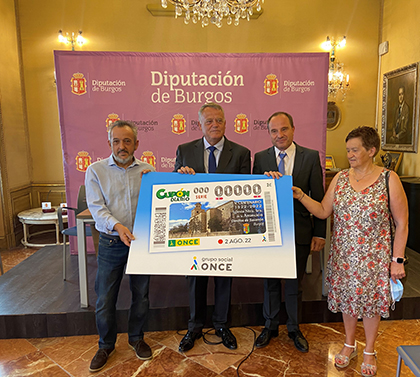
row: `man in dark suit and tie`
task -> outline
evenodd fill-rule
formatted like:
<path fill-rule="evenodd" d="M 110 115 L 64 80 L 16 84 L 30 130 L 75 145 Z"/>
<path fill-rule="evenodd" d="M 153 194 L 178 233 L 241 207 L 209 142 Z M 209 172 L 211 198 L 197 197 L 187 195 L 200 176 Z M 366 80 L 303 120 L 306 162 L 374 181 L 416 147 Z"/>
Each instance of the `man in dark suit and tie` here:
<path fill-rule="evenodd" d="M 199 117 L 200 127 L 203 133 L 204 137 L 178 146 L 174 171 L 185 174 L 210 173 L 251 174 L 250 150 L 225 138 L 226 121 L 222 107 L 214 103 L 209 103 L 202 106 L 199 111 Z M 190 316 L 187 333 L 180 342 L 179 351 L 184 352 L 193 348 L 195 340 L 202 336 L 202 330 L 206 322 L 208 277 L 204 276 L 188 276 L 190 311 Z M 215 290 L 214 295 L 215 304 L 212 319 L 216 334 L 221 337 L 224 345 L 230 349 L 237 349 L 236 339 L 229 329 L 227 324 L 230 305 L 232 277 L 214 277 Z"/>
<path fill-rule="evenodd" d="M 395 109 L 394 116 L 394 122 L 392 126 L 392 135 L 389 140 L 389 143 L 398 144 L 411 144 L 410 135 L 408 131 L 409 121 L 409 107 L 404 99 L 405 91 L 405 87 L 403 86 L 398 89 L 398 104 Z"/>
<path fill-rule="evenodd" d="M 317 151 L 302 147 L 293 142 L 294 132 L 293 116 L 284 112 L 276 112 L 268 119 L 268 130 L 273 146 L 266 150 L 256 153 L 253 168 L 253 174 L 265 174 L 274 178 L 278 178 L 280 174 L 293 175 L 293 185 L 299 187 L 308 195 L 320 202 L 324 195 L 322 169 L 320 163 L 319 155 Z M 311 216 L 307 210 L 298 200 L 294 200 L 295 241 L 296 253 L 297 279 L 286 279 L 284 288 L 286 309 L 288 317 L 287 324 L 288 335 L 294 342 L 295 347 L 302 352 L 306 352 L 310 349 L 308 343 L 298 327 L 301 317 L 302 298 L 301 281 L 303 277 L 308 257 L 311 251 L 320 251 L 325 245 L 326 222 Z M 279 315 L 281 302 L 281 279 L 264 279 L 264 294 L 263 313 L 265 320 L 265 327 L 257 339 L 255 344 L 258 349 L 268 345 L 272 337 L 278 336 Z"/>

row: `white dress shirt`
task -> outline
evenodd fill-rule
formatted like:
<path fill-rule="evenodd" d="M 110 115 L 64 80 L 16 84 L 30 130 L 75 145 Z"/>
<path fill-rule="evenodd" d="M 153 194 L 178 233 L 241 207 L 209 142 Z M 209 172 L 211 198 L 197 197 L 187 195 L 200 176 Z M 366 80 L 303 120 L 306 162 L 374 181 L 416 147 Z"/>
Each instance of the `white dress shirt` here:
<path fill-rule="evenodd" d="M 277 147 L 274 147 L 276 155 L 277 166 L 278 166 L 280 162 L 280 158 L 279 153 L 283 153 L 284 151 L 287 155 L 284 157 L 285 171 L 285 175 L 292 175 L 294 166 L 294 163 L 296 151 L 296 147 L 294 143 L 292 143 L 287 149 L 283 151 L 278 149 Z"/>

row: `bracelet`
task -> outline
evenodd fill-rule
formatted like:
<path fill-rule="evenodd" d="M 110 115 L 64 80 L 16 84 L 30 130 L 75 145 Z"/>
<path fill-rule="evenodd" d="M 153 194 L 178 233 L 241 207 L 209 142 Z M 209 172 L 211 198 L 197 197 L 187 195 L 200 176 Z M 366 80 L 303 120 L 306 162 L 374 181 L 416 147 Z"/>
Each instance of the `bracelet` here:
<path fill-rule="evenodd" d="M 302 195 L 298 200 L 301 202 L 303 198 L 305 195 L 305 194 L 302 190 Z"/>

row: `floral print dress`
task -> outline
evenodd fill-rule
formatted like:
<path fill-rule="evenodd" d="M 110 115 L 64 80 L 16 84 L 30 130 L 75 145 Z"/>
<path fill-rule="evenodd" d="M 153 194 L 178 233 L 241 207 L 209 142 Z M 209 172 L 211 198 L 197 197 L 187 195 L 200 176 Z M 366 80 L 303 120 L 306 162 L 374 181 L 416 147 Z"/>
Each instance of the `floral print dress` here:
<path fill-rule="evenodd" d="M 391 302 L 390 291 L 390 283 L 391 241 L 389 211 L 384 169 L 378 179 L 371 185 L 359 192 L 355 191 L 349 182 L 349 170 L 345 170 L 340 173 L 334 192 L 333 210 L 334 216 L 331 251 L 329 256 L 327 281 L 329 285 L 328 306 L 332 312 L 341 312 L 359 318 L 379 315 L 385 318 L 389 316 L 389 307 Z"/>

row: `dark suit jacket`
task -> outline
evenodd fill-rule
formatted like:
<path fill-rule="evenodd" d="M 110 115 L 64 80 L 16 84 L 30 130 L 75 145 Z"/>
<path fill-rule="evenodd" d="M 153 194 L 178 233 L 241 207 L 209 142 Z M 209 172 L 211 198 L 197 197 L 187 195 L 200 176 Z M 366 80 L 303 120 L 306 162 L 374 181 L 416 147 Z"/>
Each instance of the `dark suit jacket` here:
<path fill-rule="evenodd" d="M 189 285 L 190 318 L 188 326 L 188 331 L 201 331 L 206 322 L 206 304 L 208 276 L 189 276 Z M 225 138 L 225 141 L 216 171 L 216 173 L 245 174 L 250 174 L 251 169 L 250 154 L 250 150 Z M 184 166 L 192 168 L 198 173 L 205 173 L 204 160 L 204 143 L 202 138 L 178 146 L 174 171 Z M 230 305 L 232 277 L 214 277 L 215 285 L 218 287 L 217 294 L 215 289 L 215 305 L 213 315 L 213 327 L 227 327 L 228 314 Z"/>
<path fill-rule="evenodd" d="M 408 131 L 409 113 L 409 106 L 404 101 L 402 108 L 401 113 L 399 109 L 400 106 L 398 104 L 395 110 L 393 129 L 392 129 L 396 134 L 396 138 L 391 137 L 390 142 L 395 144 L 404 143 L 411 143 L 407 140 L 411 137 L 410 136 L 407 131 Z"/>
<path fill-rule="evenodd" d="M 322 170 L 318 151 L 302 147 L 296 144 L 296 150 L 293 173 L 293 185 L 302 189 L 307 195 L 311 196 L 314 200 L 322 201 L 324 194 Z M 298 200 L 294 200 L 295 239 L 296 244 L 310 244 L 313 236 L 325 238 L 326 234 L 326 221 L 314 217 L 312 219 L 308 211 Z M 266 171 L 276 171 L 278 170 L 274 146 L 255 154 L 253 169 L 253 174 L 262 174 Z"/>
<path fill-rule="evenodd" d="M 216 173 L 245 174 L 251 174 L 250 150 L 240 145 L 230 141 L 225 136 L 225 140 L 223 148 L 217 168 Z M 205 173 L 204 160 L 204 143 L 202 138 L 178 146 L 174 171 L 175 173 L 180 167 L 187 166 L 194 169 L 196 173 Z"/>

